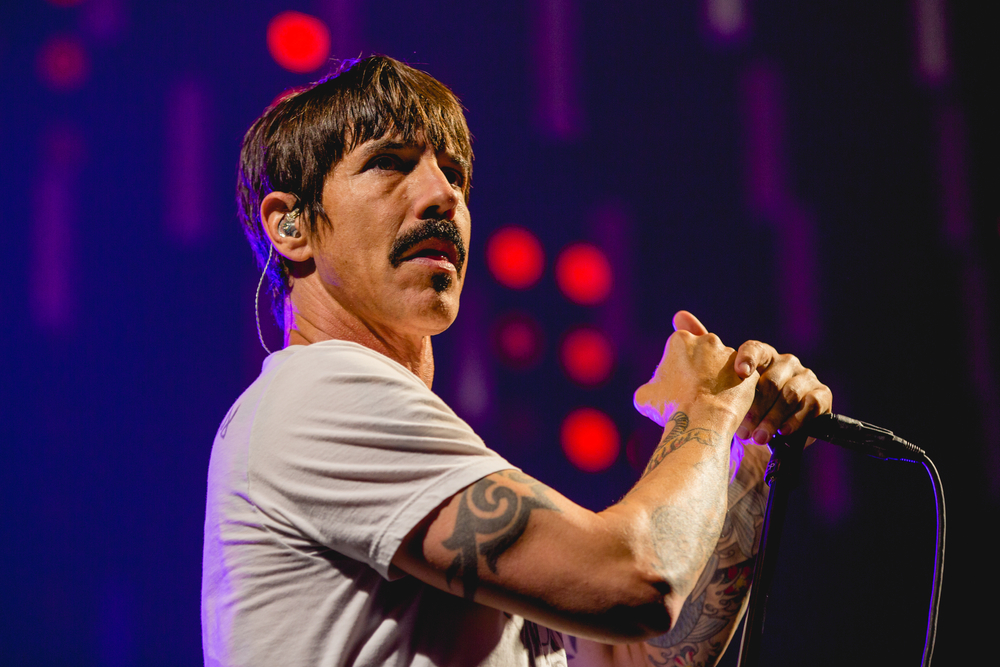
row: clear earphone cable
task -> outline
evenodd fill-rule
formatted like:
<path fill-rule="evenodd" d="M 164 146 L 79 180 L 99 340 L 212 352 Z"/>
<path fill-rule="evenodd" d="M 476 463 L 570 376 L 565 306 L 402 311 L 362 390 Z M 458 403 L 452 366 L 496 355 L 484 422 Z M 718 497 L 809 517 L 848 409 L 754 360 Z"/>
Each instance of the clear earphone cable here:
<path fill-rule="evenodd" d="M 270 246 L 268 257 L 260 277 L 255 294 L 255 319 L 259 341 L 263 348 L 268 354 L 272 353 L 265 343 L 263 339 L 259 315 L 259 295 L 264 278 L 273 256 L 274 246 Z"/>

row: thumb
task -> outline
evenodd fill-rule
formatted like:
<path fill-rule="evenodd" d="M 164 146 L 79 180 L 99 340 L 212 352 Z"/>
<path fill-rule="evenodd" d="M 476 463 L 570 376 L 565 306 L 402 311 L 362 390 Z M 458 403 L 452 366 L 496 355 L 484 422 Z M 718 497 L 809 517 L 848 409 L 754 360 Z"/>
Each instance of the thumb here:
<path fill-rule="evenodd" d="M 687 311 L 681 310 L 674 315 L 673 324 L 675 331 L 679 331 L 683 330 L 695 335 L 701 335 L 709 333 L 707 329 L 694 315 Z"/>

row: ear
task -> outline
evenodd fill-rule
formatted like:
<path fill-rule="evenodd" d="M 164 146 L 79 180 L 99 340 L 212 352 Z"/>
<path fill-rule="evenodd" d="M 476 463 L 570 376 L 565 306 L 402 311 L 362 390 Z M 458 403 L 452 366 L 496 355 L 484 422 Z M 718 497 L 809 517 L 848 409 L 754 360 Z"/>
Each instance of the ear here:
<path fill-rule="evenodd" d="M 308 225 L 302 212 L 301 202 L 294 194 L 274 191 L 264 197 L 261 203 L 261 219 L 265 230 L 276 251 L 287 259 L 294 262 L 304 262 L 312 257 Z M 299 234 L 288 234 L 287 230 L 292 224 Z M 281 231 L 282 223 L 285 223 L 285 229 Z M 282 231 L 286 232 L 283 236 Z"/>

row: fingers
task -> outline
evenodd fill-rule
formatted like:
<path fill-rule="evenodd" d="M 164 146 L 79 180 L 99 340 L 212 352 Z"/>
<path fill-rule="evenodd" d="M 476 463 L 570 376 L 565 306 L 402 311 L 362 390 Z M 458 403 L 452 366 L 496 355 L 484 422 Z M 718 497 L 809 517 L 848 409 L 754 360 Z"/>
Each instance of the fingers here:
<path fill-rule="evenodd" d="M 687 311 L 681 310 L 674 315 L 673 324 L 675 331 L 686 331 L 695 335 L 700 335 L 707 334 L 708 330 L 694 315 Z"/>
<path fill-rule="evenodd" d="M 832 392 L 820 382 L 812 371 L 802 366 L 798 359 L 791 355 L 777 355 L 758 383 L 756 396 L 750 410 L 735 435 L 744 439 L 752 438 L 757 444 L 765 444 L 777 433 L 787 435 L 796 431 L 806 419 L 830 411 L 832 404 Z"/>
<path fill-rule="evenodd" d="M 779 356 L 775 348 L 759 341 L 747 341 L 741 345 L 737 353 L 734 369 L 743 378 L 749 377 L 755 369 L 763 375 Z"/>

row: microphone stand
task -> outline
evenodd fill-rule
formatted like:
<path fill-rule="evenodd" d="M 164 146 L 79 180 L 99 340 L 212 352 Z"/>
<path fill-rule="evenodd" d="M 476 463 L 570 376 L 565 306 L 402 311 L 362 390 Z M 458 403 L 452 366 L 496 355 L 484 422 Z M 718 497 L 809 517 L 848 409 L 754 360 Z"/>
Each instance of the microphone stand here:
<path fill-rule="evenodd" d="M 760 652 L 767 598 L 774 575 L 783 524 L 785 519 L 789 496 L 800 481 L 802 454 L 807 436 L 800 431 L 787 437 L 778 436 L 771 440 L 772 455 L 765 472 L 765 481 L 770 488 L 752 581 L 749 605 L 746 615 L 739 656 L 738 667 L 756 667 L 760 664 Z"/>

